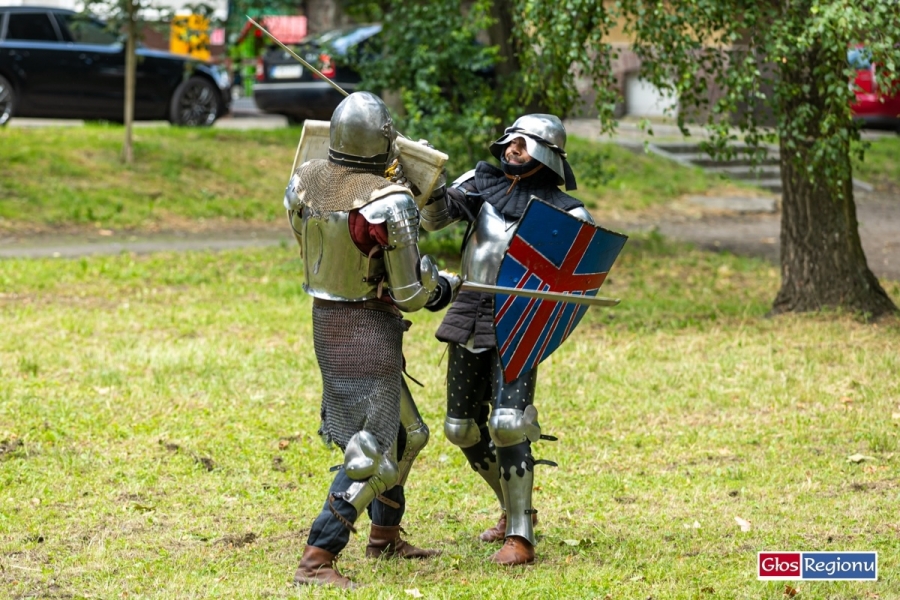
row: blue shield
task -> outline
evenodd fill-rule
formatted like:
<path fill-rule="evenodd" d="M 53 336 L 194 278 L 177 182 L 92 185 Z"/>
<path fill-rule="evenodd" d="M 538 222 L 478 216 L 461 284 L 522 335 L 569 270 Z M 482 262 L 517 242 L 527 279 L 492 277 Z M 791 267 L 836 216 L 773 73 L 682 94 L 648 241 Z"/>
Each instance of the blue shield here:
<path fill-rule="evenodd" d="M 596 295 L 628 237 L 588 223 L 533 197 L 521 219 L 501 264 L 496 286 L 572 294 Z M 496 294 L 494 309 L 494 322 L 498 348 L 506 382 L 511 382 L 540 363 L 565 341 L 581 320 L 588 307 L 584 305 L 501 294 Z"/>

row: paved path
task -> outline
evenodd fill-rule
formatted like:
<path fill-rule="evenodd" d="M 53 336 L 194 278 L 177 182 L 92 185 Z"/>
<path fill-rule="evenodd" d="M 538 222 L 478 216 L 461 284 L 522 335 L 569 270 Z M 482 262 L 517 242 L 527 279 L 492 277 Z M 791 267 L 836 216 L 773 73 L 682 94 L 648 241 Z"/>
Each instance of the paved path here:
<path fill-rule="evenodd" d="M 165 251 L 221 250 L 245 247 L 261 247 L 293 242 L 289 231 L 284 231 L 286 226 L 277 228 L 273 227 L 251 228 L 241 231 L 191 233 L 185 232 L 168 232 L 155 234 L 125 235 L 110 235 L 88 234 L 77 236 L 61 236 L 44 234 L 24 236 L 0 235 L 0 258 L 69 258 L 91 255 L 110 255 L 124 252 L 143 254 Z"/>

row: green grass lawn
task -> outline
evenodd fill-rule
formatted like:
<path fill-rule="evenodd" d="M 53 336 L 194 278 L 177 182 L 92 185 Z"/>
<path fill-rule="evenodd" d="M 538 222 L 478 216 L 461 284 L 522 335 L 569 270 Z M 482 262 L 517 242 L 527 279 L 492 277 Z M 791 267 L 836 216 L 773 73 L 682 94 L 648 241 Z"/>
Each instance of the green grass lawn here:
<path fill-rule="evenodd" d="M 538 467 L 534 503 L 540 514 L 537 564 L 512 571 L 486 562 L 494 549 L 475 540 L 498 517 L 492 494 L 442 434 L 444 349 L 432 336 L 441 315 L 415 312 L 405 343 L 410 372 L 426 386 L 413 389 L 432 435 L 408 483 L 407 539 L 444 550 L 436 560 L 400 563 L 366 561 L 363 537 L 353 537 L 338 566 L 365 586 L 353 598 L 622 598 L 687 599 L 784 598 L 785 583 L 756 580 L 756 552 L 763 550 L 878 550 L 880 575 L 877 583 L 790 583 L 806 599 L 900 598 L 900 440 L 900 321 L 864 324 L 849 315 L 799 315 L 765 318 L 779 281 L 776 269 L 760 261 L 694 251 L 651 237 L 631 239 L 603 291 L 624 301 L 615 309 L 591 309 L 571 339 L 541 367 L 537 400 L 543 430 L 560 441 L 535 444 L 535 457 L 556 460 L 560 468 Z M 320 384 L 311 342 L 310 302 L 301 289 L 301 263 L 293 246 L 224 252 L 0 262 L 0 597 L 17 598 L 246 598 L 345 597 L 341 591 L 291 589 L 289 582 L 339 456 L 316 437 Z M 900 282 L 883 282 L 891 296 L 900 297 Z M 751 523 L 743 532 L 736 517 Z"/>
<path fill-rule="evenodd" d="M 900 163 L 897 159 L 900 154 L 900 136 L 890 136 L 880 137 L 869 144 L 863 161 L 854 160 L 854 177 L 872 184 L 881 189 L 896 191 L 900 190 Z"/>
<path fill-rule="evenodd" d="M 258 131 L 207 130 L 167 127 L 142 127 L 134 130 L 135 163 L 127 169 L 120 160 L 124 130 L 117 126 L 87 125 L 83 127 L 0 128 L 0 229 L 17 230 L 23 226 L 41 229 L 65 227 L 91 227 L 117 229 L 139 229 L 196 227 L 202 220 L 267 222 L 283 216 L 282 199 L 299 137 L 298 128 Z"/>
<path fill-rule="evenodd" d="M 247 131 L 215 129 L 203 130 L 162 127 L 135 128 L 135 164 L 126 169 L 120 160 L 123 135 L 121 127 L 94 124 L 82 127 L 0 128 L 0 232 L 47 231 L 96 229 L 149 231 L 161 229 L 190 229 L 272 222 L 283 217 L 282 199 L 300 132 L 299 128 Z M 755 194 L 760 191 L 652 155 L 635 154 L 611 142 L 595 142 L 573 137 L 567 147 L 579 185 L 576 195 L 592 209 L 608 213 L 649 210 L 687 195 Z M 870 151 L 872 159 L 858 169 L 860 178 L 880 182 L 900 181 L 900 175 L 889 158 L 897 153 L 890 140 L 877 140 Z M 451 179 L 472 167 L 452 157 L 449 169 Z"/>

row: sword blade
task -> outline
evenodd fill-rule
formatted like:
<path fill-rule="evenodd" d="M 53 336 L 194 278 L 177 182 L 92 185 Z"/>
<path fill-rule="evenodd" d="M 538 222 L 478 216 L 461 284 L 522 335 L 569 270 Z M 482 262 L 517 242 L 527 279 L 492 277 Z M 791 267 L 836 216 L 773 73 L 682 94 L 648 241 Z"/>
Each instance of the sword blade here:
<path fill-rule="evenodd" d="M 302 65 L 314 73 L 330 85 L 336 90 L 345 96 L 350 94 L 342 88 L 336 83 L 324 75 L 317 69 L 307 61 L 298 55 L 291 49 L 279 40 L 251 17 L 247 16 L 248 21 L 257 28 L 264 33 Z"/>
<path fill-rule="evenodd" d="M 577 304 L 599 306 L 617 306 L 621 300 L 612 298 L 541 291 L 482 284 L 473 282 L 463 282 L 460 288 L 461 291 L 470 291 L 494 294 L 500 294 L 525 297 Z"/>

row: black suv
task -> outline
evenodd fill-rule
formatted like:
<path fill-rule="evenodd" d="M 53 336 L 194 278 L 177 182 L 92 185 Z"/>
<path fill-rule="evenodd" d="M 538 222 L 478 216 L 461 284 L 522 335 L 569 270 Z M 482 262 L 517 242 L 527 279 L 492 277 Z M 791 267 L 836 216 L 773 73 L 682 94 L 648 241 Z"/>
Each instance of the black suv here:
<path fill-rule="evenodd" d="M 89 119 L 100 119 L 121 122 L 124 118 L 125 45 L 122 38 L 109 31 L 103 22 L 65 9 L 24 6 L 20 7 L 0 7 L 0 125 L 5 124 L 12 116 Z M 208 126 L 229 110 L 230 100 L 228 74 L 212 64 L 185 56 L 139 47 L 134 114 L 137 120 L 168 120 L 175 125 Z"/>
<path fill-rule="evenodd" d="M 330 120 L 333 112 L 344 96 L 330 85 L 300 64 L 287 52 L 277 46 L 273 46 L 259 59 L 253 95 L 256 105 L 262 112 L 285 115 L 291 123 L 299 123 L 306 119 L 321 120 Z M 298 55 L 318 69 L 327 77 L 349 93 L 354 92 L 362 77 L 350 64 L 374 51 L 371 45 L 383 27 L 379 24 L 349 26 L 306 38 L 295 49 Z"/>

